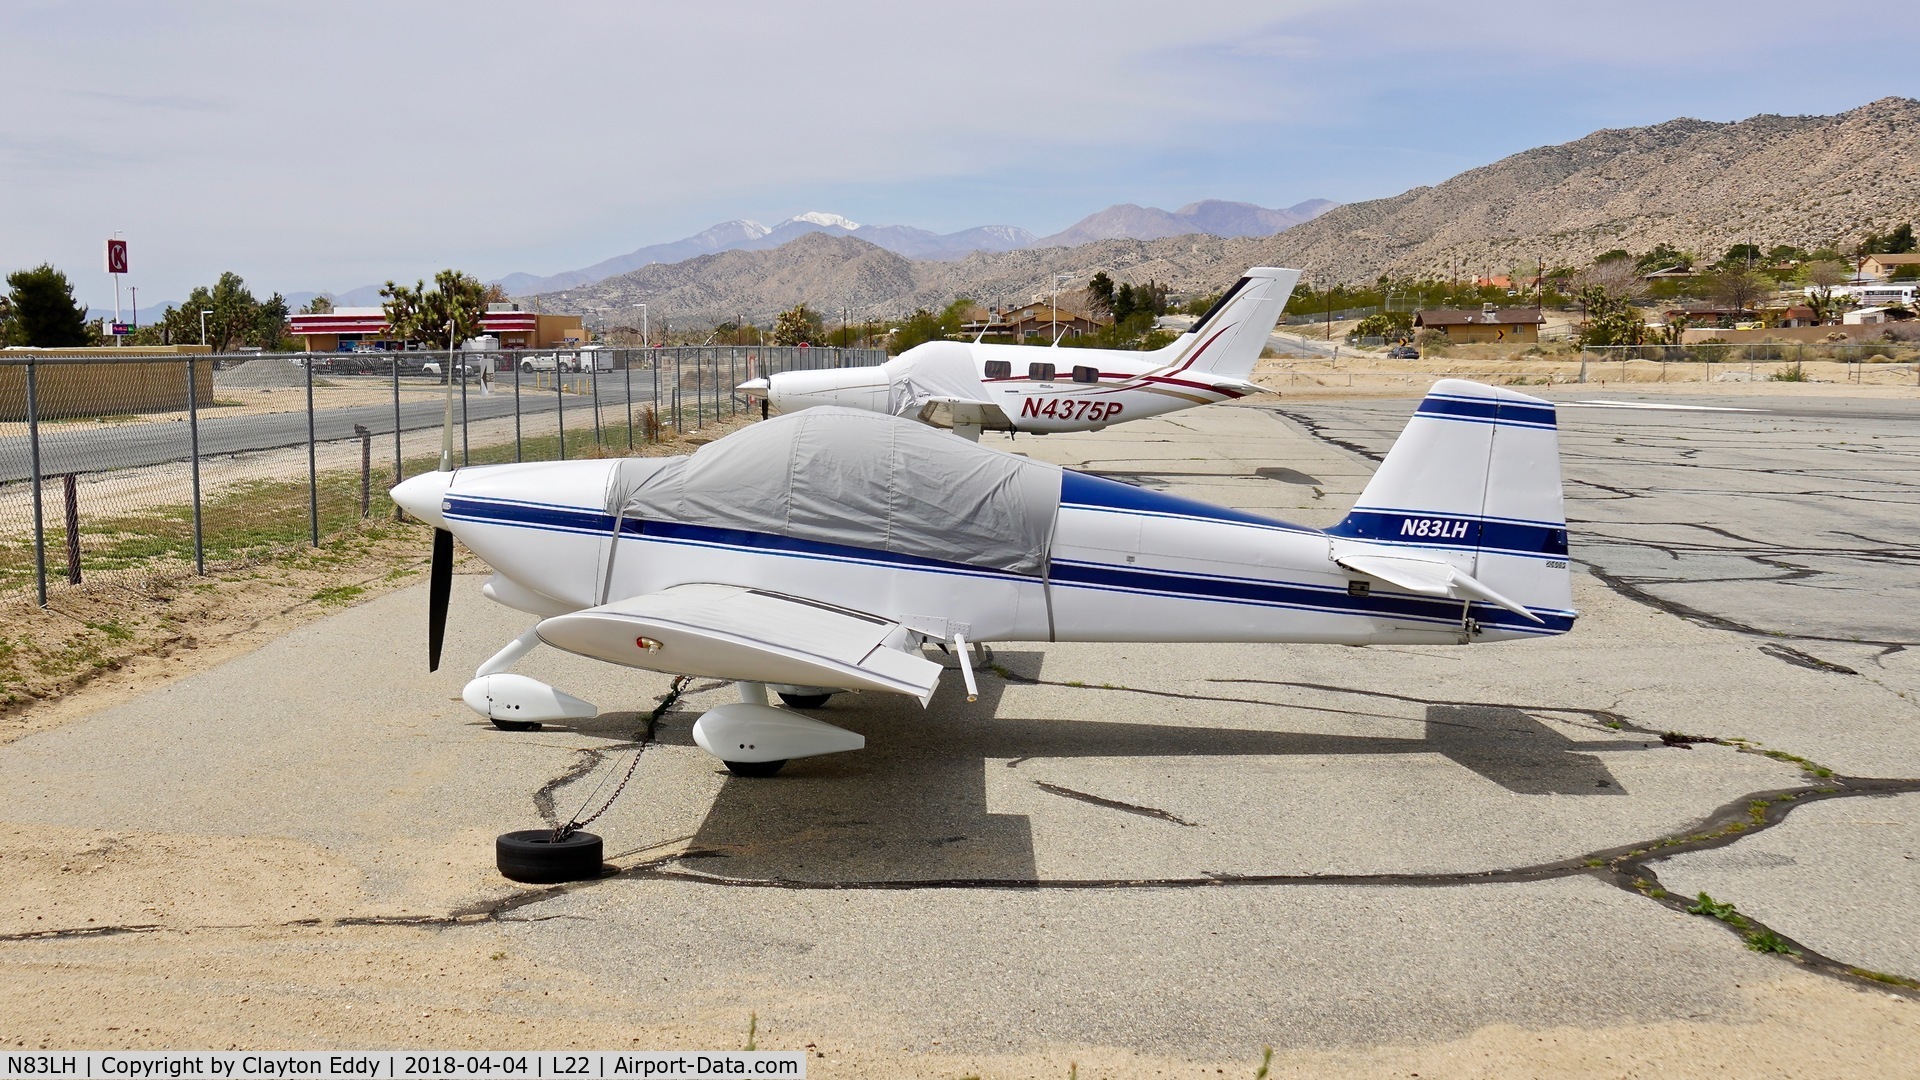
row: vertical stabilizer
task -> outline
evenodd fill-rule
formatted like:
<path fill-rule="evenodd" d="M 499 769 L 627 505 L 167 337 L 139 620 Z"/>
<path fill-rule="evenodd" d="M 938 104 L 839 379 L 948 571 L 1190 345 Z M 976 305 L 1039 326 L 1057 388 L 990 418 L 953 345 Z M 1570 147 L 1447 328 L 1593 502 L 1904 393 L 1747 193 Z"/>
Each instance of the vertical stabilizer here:
<path fill-rule="evenodd" d="M 1175 356 L 1170 362 L 1176 369 L 1209 373 L 1241 381 L 1248 379 L 1284 309 L 1286 303 L 1300 275 L 1300 270 L 1267 267 L 1250 268 L 1188 332 L 1168 348 Z"/>
<path fill-rule="evenodd" d="M 1434 385 L 1346 518 L 1329 532 L 1342 552 L 1440 561 L 1459 569 L 1502 598 L 1510 598 L 1542 619 L 1542 625 L 1564 630 L 1573 617 L 1555 407 L 1552 403 L 1511 390 L 1449 378 Z"/>

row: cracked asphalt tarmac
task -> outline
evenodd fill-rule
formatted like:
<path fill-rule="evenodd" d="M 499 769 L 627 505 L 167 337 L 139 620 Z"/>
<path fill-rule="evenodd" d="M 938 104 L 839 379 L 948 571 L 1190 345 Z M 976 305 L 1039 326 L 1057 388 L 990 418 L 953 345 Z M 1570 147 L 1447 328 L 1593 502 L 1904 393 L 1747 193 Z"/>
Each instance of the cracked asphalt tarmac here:
<path fill-rule="evenodd" d="M 517 668 L 602 704 L 601 718 L 530 734 L 496 732 L 457 702 L 463 675 L 525 626 L 461 579 L 443 671 L 428 676 L 419 657 L 422 588 L 373 601 L 124 706 L 0 747 L 10 786 L 4 825 L 292 841 L 355 869 L 357 893 L 300 898 L 297 913 L 243 912 L 235 926 L 418 922 L 495 944 L 590 986 L 577 1007 L 647 1030 L 720 1031 L 756 1012 L 763 1047 L 818 1045 L 832 1063 L 901 1050 L 960 1065 L 1075 1049 L 1196 1065 L 1257 1059 L 1263 1043 L 1292 1053 L 1445 1042 L 1487 1030 L 1752 1021 L 1762 988 L 1836 986 L 1865 999 L 1920 977 L 1920 670 L 1913 527 L 1920 518 L 1920 429 L 1908 401 L 1660 395 L 1657 401 L 1758 411 L 1702 412 L 1582 406 L 1578 387 L 1558 389 L 1580 623 L 1564 639 L 1463 648 L 1102 645 L 997 646 L 975 705 L 947 685 L 925 712 L 904 699 L 846 694 L 819 715 L 867 735 L 866 751 L 798 761 L 773 780 L 734 779 L 690 743 L 690 722 L 732 691 L 699 682 L 664 715 L 627 793 L 597 825 L 619 874 L 551 891 L 516 890 L 491 875 L 491 834 L 565 816 L 610 790 L 667 679 L 539 650 Z M 1019 439 L 1012 449 L 1133 482 L 1321 526 L 1338 521 L 1412 410 L 1410 399 L 1305 400 L 1211 409 L 1074 438 Z M 52 925 L 7 909 L 0 947 L 47 963 L 84 960 L 112 919 Z M 192 929 L 162 905 L 119 928 L 152 939 Z M 1735 927 L 1685 909 L 1704 890 L 1749 920 Z M 1745 937 L 1765 930 L 1798 955 L 1756 952 Z M 501 1015 L 538 1015 L 503 994 Z"/>

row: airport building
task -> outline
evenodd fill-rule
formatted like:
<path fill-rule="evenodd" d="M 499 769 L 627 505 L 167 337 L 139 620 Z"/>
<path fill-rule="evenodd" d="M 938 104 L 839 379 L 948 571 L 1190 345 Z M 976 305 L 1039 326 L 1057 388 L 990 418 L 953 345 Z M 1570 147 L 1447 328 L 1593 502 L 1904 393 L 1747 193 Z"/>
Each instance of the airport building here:
<path fill-rule="evenodd" d="M 304 338 L 306 352 L 402 351 L 408 343 L 393 338 L 382 307 L 346 307 L 322 314 L 295 314 L 290 317 L 290 334 Z M 520 310 L 518 304 L 491 304 L 481 320 L 484 333 L 498 338 L 502 349 L 543 348 L 581 344 L 587 340 L 581 315 L 545 314 Z M 446 348 L 446 342 L 422 343 L 429 347 Z"/>

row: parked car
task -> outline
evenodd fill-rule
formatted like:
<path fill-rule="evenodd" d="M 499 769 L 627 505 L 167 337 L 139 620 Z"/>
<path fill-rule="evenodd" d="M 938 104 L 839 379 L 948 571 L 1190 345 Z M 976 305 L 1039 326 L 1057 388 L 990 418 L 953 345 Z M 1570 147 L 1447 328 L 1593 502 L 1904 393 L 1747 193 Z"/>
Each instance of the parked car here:
<path fill-rule="evenodd" d="M 1420 355 L 1417 349 L 1409 345 L 1402 344 L 1391 349 L 1386 354 L 1389 359 L 1418 359 Z"/>
<path fill-rule="evenodd" d="M 449 381 L 441 360 L 432 360 L 422 364 L 421 371 L 423 375 L 435 378 L 442 382 Z M 480 365 L 474 363 L 462 362 L 458 366 L 463 380 L 470 380 L 479 377 L 481 370 Z"/>

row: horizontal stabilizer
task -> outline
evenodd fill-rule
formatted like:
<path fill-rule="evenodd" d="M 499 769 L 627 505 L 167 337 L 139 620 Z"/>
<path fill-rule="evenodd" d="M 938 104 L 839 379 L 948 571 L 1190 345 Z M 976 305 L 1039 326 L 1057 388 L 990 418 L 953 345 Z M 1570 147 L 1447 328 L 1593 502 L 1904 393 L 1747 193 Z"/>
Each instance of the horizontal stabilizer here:
<path fill-rule="evenodd" d="M 1446 562 L 1407 557 L 1370 555 L 1344 555 L 1335 559 L 1338 565 L 1419 595 L 1468 600 L 1477 599 L 1489 602 L 1537 623 L 1543 623 L 1542 619 L 1516 602 L 1495 591 L 1464 571 Z"/>
<path fill-rule="evenodd" d="M 895 621 L 794 597 L 728 585 L 687 584 L 544 620 L 537 628 L 541 640 L 563 650 L 624 666 L 730 680 L 869 690 L 907 695 L 928 703 L 943 667 L 905 650 L 915 638 Z"/>
<path fill-rule="evenodd" d="M 1253 394 L 1270 392 L 1267 388 L 1251 381 L 1219 378 L 1214 378 L 1211 383 L 1211 388 L 1218 392 L 1244 396 Z"/>

